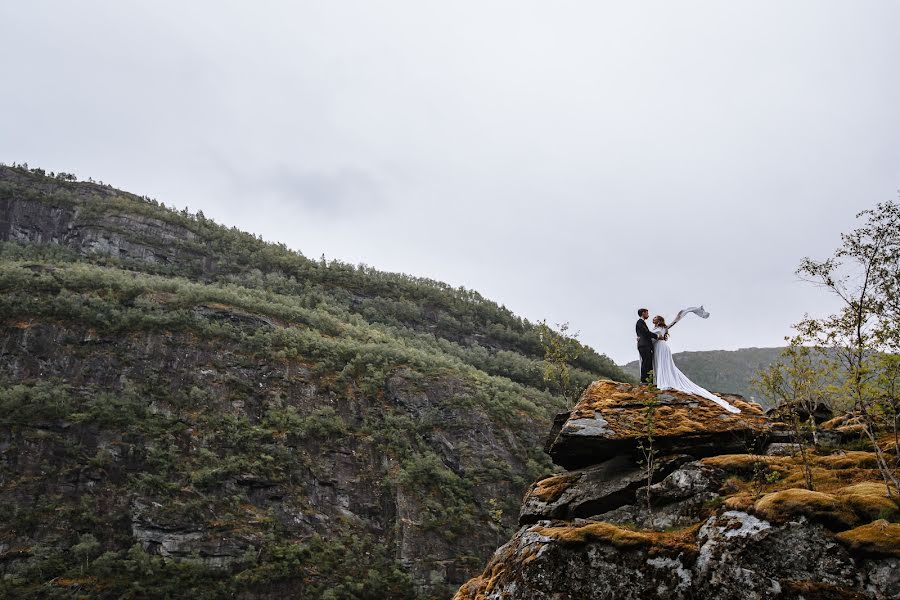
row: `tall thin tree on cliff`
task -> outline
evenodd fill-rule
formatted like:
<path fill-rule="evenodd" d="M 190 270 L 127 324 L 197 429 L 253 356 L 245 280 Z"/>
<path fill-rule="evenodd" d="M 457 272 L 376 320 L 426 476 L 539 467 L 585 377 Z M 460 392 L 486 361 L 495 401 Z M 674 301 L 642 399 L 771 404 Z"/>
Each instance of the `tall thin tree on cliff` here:
<path fill-rule="evenodd" d="M 557 331 L 550 327 L 544 319 L 537 324 L 540 342 L 544 350 L 544 369 L 543 378 L 545 382 L 557 386 L 561 394 L 566 400 L 567 406 L 572 407 L 578 400 L 583 389 L 573 380 L 571 364 L 581 356 L 582 349 L 577 340 L 579 333 L 569 334 L 569 323 L 557 324 Z"/>
<path fill-rule="evenodd" d="M 768 367 L 758 372 L 753 381 L 753 386 L 773 401 L 774 405 L 780 409 L 790 428 L 792 438 L 803 464 L 806 488 L 814 491 L 813 470 L 806 446 L 806 438 L 811 437 L 814 446 L 818 444 L 817 431 L 814 414 L 819 403 L 825 401 L 828 394 L 822 367 L 823 362 L 815 350 L 803 345 L 800 337 L 787 338 L 789 345 L 783 350 L 779 359 Z"/>
<path fill-rule="evenodd" d="M 846 376 L 842 391 L 866 422 L 866 430 L 889 493 L 900 495 L 900 481 L 878 444 L 877 431 L 879 390 L 877 385 L 879 373 L 877 362 L 879 353 L 897 351 L 900 346 L 900 242 L 900 203 L 886 202 L 858 214 L 857 218 L 866 220 L 850 233 L 842 234 L 842 245 L 826 260 L 804 259 L 797 271 L 800 277 L 826 290 L 840 299 L 841 305 L 836 313 L 820 318 L 807 316 L 795 326 L 803 341 L 831 349 L 836 353 L 837 363 Z"/>

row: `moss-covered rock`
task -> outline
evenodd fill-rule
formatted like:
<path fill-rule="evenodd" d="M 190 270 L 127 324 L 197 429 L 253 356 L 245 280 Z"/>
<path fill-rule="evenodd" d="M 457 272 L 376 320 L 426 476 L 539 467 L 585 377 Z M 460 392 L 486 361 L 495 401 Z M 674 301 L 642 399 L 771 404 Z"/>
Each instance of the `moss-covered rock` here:
<path fill-rule="evenodd" d="M 865 525 L 860 526 L 850 530 L 838 533 L 835 537 L 855 553 L 871 555 L 900 557 L 900 524 L 880 519 Z"/>
<path fill-rule="evenodd" d="M 754 511 L 768 520 L 779 523 L 783 523 L 789 520 L 804 517 L 814 522 L 821 523 L 833 529 L 839 530 L 851 527 L 858 522 L 858 517 L 839 499 L 835 495 L 804 489 L 792 488 L 767 494 L 755 502 Z"/>
<path fill-rule="evenodd" d="M 900 507 L 895 496 L 889 495 L 887 485 L 882 482 L 864 482 L 840 488 L 834 492 L 835 496 L 858 515 L 862 521 L 873 519 L 887 519 L 895 522 L 900 516 Z"/>
<path fill-rule="evenodd" d="M 745 450 L 753 443 L 753 438 L 763 436 L 769 431 L 769 425 L 759 405 L 747 402 L 740 397 L 724 395 L 725 399 L 742 409 L 740 414 L 729 413 L 716 404 L 704 398 L 672 390 L 660 391 L 648 386 L 600 380 L 590 385 L 558 431 L 551 431 L 548 449 L 555 463 L 566 468 L 575 468 L 596 463 L 622 453 L 634 453 L 641 442 L 652 435 L 656 449 L 664 453 L 700 456 Z"/>

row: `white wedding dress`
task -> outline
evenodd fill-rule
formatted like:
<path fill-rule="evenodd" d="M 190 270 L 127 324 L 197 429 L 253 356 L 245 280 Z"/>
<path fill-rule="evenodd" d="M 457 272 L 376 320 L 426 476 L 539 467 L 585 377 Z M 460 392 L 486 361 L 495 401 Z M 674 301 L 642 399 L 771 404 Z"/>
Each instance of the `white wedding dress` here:
<path fill-rule="evenodd" d="M 740 409 L 725 401 L 693 382 L 676 367 L 669 346 L 665 340 L 660 339 L 654 341 L 653 367 L 654 375 L 654 380 L 656 387 L 662 390 L 672 389 L 699 396 L 709 399 L 728 411 L 734 413 L 741 413 Z M 661 337 L 667 332 L 667 328 L 655 327 L 652 331 Z"/>

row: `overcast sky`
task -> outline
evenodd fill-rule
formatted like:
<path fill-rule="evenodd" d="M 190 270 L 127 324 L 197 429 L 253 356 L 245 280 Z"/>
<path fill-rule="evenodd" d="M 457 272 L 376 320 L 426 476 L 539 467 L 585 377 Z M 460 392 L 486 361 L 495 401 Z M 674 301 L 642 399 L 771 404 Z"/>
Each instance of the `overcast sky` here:
<path fill-rule="evenodd" d="M 512 1 L 206 2 L 30 0 L 0 3 L 0 160 L 75 173 L 195 211 L 304 252 L 437 279 L 476 290 L 532 320 L 569 321 L 582 340 L 621 363 L 636 359 L 633 330 L 638 305 L 670 317 L 680 308 L 703 303 L 713 316 L 706 321 L 689 316 L 669 340 L 674 351 L 779 345 L 803 312 L 822 313 L 834 305 L 823 292 L 798 281 L 793 272 L 803 256 L 825 257 L 853 225 L 855 212 L 897 197 L 900 176 L 900 2 L 892 1 Z"/>

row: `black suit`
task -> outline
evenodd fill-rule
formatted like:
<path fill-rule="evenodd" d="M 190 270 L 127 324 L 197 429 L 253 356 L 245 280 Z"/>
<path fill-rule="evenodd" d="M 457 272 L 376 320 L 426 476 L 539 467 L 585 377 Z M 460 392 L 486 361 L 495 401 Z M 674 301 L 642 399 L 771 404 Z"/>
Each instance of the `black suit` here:
<path fill-rule="evenodd" d="M 650 331 L 644 319 L 639 319 L 636 324 L 636 333 L 638 337 L 638 341 L 637 345 L 641 360 L 640 371 L 641 374 L 640 379 L 641 383 L 647 383 L 649 373 L 652 369 L 653 361 L 653 340 L 658 339 L 658 335 Z"/>

